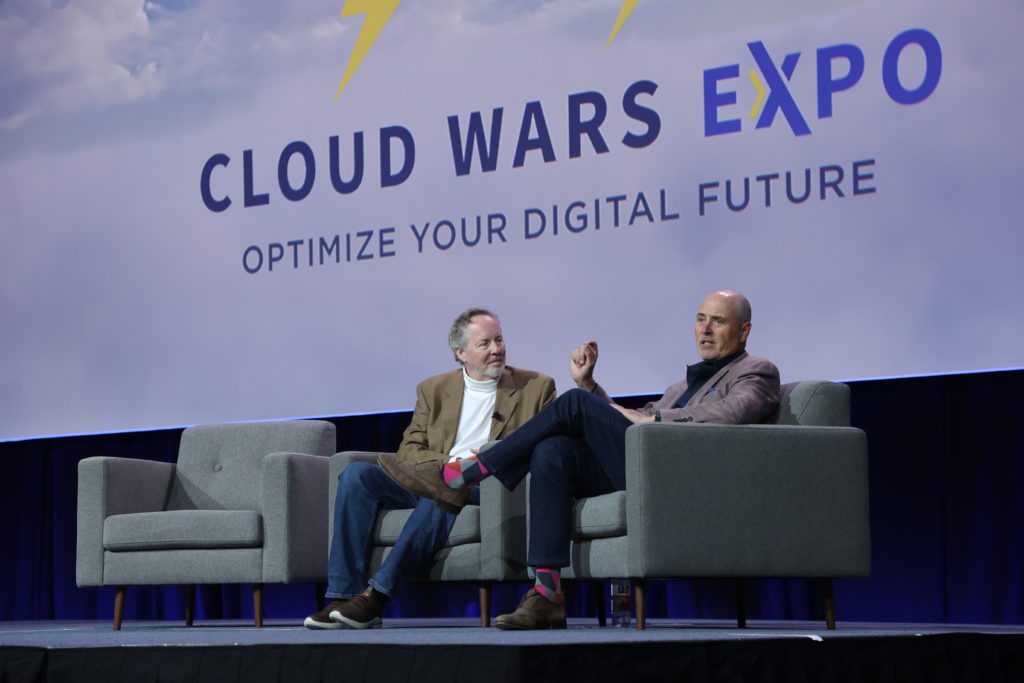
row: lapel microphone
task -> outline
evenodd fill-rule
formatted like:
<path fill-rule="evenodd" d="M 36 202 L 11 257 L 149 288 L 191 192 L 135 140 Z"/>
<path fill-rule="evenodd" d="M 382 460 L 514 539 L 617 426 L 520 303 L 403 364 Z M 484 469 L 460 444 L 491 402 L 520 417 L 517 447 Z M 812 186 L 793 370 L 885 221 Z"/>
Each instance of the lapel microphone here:
<path fill-rule="evenodd" d="M 499 412 L 496 409 L 491 416 L 492 420 L 495 420 L 499 422 L 504 422 L 505 420 L 504 416 Z"/>

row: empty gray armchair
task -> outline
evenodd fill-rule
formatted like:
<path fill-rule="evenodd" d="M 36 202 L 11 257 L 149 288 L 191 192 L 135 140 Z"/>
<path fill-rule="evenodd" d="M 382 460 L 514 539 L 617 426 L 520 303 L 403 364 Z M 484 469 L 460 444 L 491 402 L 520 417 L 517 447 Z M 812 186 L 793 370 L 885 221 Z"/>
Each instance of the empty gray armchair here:
<path fill-rule="evenodd" d="M 645 579 L 715 577 L 746 578 L 781 577 L 822 579 L 827 627 L 833 629 L 832 578 L 869 576 L 871 563 L 868 500 L 868 467 L 866 437 L 861 430 L 849 427 L 849 388 L 844 384 L 812 381 L 783 385 L 780 409 L 770 424 L 736 425 L 651 423 L 631 426 L 626 433 L 626 490 L 576 501 L 570 567 L 562 577 L 582 579 L 634 578 L 637 628 L 644 629 L 646 617 Z M 741 588 L 737 594 L 738 622 L 745 623 Z"/>
<path fill-rule="evenodd" d="M 479 588 L 481 626 L 487 627 L 490 622 L 491 584 L 495 582 L 527 580 L 526 555 L 526 520 L 525 483 L 509 493 L 495 478 L 488 478 L 480 484 L 480 505 L 466 505 L 459 514 L 445 546 L 435 556 L 432 564 L 418 579 L 430 581 L 476 583 Z M 397 541 L 399 535 L 413 511 L 406 510 L 379 510 L 374 527 L 368 574 L 375 574 Z M 334 508 L 339 474 L 351 463 L 358 460 L 376 462 L 378 453 L 350 452 L 337 453 L 330 460 L 330 526 L 328 530 L 328 544 L 333 530 Z"/>
<path fill-rule="evenodd" d="M 322 421 L 280 421 L 259 423 L 206 425 L 187 428 L 182 434 L 176 464 L 111 457 L 86 458 L 79 463 L 76 577 L 79 586 L 115 586 L 114 629 L 121 629 L 126 585 L 180 584 L 187 587 L 186 623 L 193 623 L 195 584 L 252 583 L 256 626 L 262 626 L 262 584 L 267 583 L 320 582 L 327 555 L 320 542 L 327 527 L 328 456 L 336 450 L 335 425 Z"/>

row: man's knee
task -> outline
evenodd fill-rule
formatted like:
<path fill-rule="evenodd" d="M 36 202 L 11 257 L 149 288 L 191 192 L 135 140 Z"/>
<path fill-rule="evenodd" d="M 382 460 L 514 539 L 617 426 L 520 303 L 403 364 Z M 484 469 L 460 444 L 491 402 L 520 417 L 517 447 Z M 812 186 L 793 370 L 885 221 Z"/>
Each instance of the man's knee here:
<path fill-rule="evenodd" d="M 414 521 L 422 530 L 431 529 L 435 527 L 445 527 L 447 523 L 447 513 L 432 500 L 425 498 L 421 498 L 417 503 L 412 514 L 406 523 Z"/>
<path fill-rule="evenodd" d="M 366 489 L 370 479 L 375 476 L 378 466 L 374 463 L 362 461 L 354 461 L 347 466 L 338 474 L 338 495 L 341 495 L 343 491 L 350 491 L 354 489 Z"/>
<path fill-rule="evenodd" d="M 594 398 L 593 394 L 580 388 L 574 388 L 565 392 L 560 396 L 558 397 L 557 401 L 565 403 L 578 404 Z"/>
<path fill-rule="evenodd" d="M 584 419 L 584 415 L 591 413 L 595 410 L 600 410 L 602 406 L 607 407 L 607 403 L 602 399 L 588 391 L 578 388 L 574 388 L 564 393 L 556 399 L 557 408 L 564 419 Z"/>

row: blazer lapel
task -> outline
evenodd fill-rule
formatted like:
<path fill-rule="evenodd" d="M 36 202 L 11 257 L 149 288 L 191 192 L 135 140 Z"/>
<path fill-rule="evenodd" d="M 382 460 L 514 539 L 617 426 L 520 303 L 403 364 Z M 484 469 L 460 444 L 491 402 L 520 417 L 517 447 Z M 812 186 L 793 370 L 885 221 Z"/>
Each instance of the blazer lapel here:
<path fill-rule="evenodd" d="M 508 367 L 499 384 L 496 394 L 494 412 L 496 417 L 492 421 L 489 439 L 494 440 L 499 439 L 506 430 L 514 414 L 520 398 L 512 378 L 513 370 Z"/>
<path fill-rule="evenodd" d="M 660 408 L 670 408 L 675 406 L 686 390 L 687 384 L 684 376 L 684 379 L 668 387 L 662 397 L 658 402 Z"/>
<path fill-rule="evenodd" d="M 742 360 L 747 357 L 748 354 L 744 352 L 710 378 L 706 384 L 699 390 L 699 396 L 696 403 L 702 402 L 705 398 L 716 390 L 716 385 L 727 376 L 735 365 Z"/>
<path fill-rule="evenodd" d="M 447 455 L 453 447 L 456 439 L 462 404 L 464 387 L 463 370 L 452 373 L 450 378 L 446 379 L 441 390 L 441 408 L 438 423 L 444 436 L 442 453 Z"/>

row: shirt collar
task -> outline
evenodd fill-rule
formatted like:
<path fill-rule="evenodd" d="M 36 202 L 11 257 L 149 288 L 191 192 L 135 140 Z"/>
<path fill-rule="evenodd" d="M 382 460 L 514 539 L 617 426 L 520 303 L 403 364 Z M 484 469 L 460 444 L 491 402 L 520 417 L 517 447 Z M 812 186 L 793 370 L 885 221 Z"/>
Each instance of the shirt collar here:
<path fill-rule="evenodd" d="M 697 382 L 702 382 L 707 380 L 742 354 L 745 351 L 742 349 L 730 355 L 719 359 L 701 361 L 692 365 L 687 365 L 687 383 L 691 385 Z"/>
<path fill-rule="evenodd" d="M 464 386 L 471 390 L 491 393 L 496 391 L 500 380 L 496 379 L 481 381 L 471 378 L 463 367 L 463 372 Z"/>

